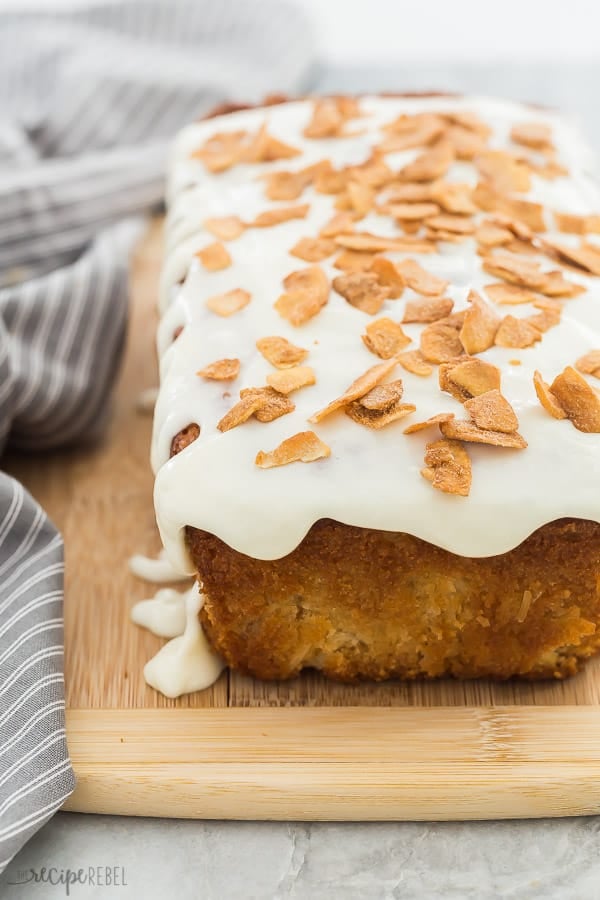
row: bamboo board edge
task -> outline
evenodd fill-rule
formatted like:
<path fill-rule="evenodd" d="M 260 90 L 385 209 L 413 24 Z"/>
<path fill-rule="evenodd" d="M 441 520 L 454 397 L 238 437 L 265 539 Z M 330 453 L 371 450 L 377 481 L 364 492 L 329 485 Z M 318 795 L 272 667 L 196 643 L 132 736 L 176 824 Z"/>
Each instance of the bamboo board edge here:
<path fill-rule="evenodd" d="M 578 706 L 548 707 L 381 708 L 357 707 L 334 708 L 122 709 L 67 710 L 67 737 L 78 786 L 63 808 L 69 811 L 182 818 L 221 819 L 368 821 L 437 821 L 587 815 L 600 814 L 600 719 L 595 708 Z"/>

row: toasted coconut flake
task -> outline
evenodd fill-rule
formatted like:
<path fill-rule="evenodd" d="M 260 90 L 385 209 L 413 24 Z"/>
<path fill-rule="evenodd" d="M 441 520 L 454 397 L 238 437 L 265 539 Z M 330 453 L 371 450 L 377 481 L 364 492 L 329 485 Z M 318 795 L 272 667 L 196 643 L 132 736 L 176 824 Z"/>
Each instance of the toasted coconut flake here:
<path fill-rule="evenodd" d="M 224 269 L 230 266 L 232 261 L 229 253 L 223 244 L 219 242 L 215 242 L 208 245 L 195 254 L 200 260 L 205 269 L 209 271 L 216 271 Z"/>
<path fill-rule="evenodd" d="M 388 251 L 426 253 L 435 252 L 435 244 L 418 238 L 404 237 L 389 237 L 376 235 L 366 232 L 361 233 L 343 234 L 336 235 L 334 239 L 338 246 L 359 251 L 376 252 Z"/>
<path fill-rule="evenodd" d="M 307 262 L 320 262 L 335 253 L 338 248 L 336 244 L 331 240 L 326 238 L 318 238 L 302 237 L 289 252 L 290 254 Z"/>
<path fill-rule="evenodd" d="M 554 180 L 560 177 L 566 176 L 570 173 L 567 168 L 559 164 L 554 160 L 549 160 L 542 164 L 529 160 L 529 166 L 532 172 L 547 180 Z"/>
<path fill-rule="evenodd" d="M 384 153 L 397 152 L 429 145 L 443 134 L 445 124 L 439 116 L 429 113 L 423 113 L 412 116 L 402 115 L 382 128 L 388 133 L 388 137 L 378 145 L 378 149 Z"/>
<path fill-rule="evenodd" d="M 346 124 L 349 119 L 357 117 L 361 115 L 359 104 L 351 98 L 335 97 L 320 98 L 313 101 L 312 117 L 303 131 L 304 136 L 311 139 L 342 138 L 351 135 L 346 129 Z"/>
<path fill-rule="evenodd" d="M 576 369 L 580 372 L 600 378 L 600 350 L 592 350 L 578 359 L 575 364 Z"/>
<path fill-rule="evenodd" d="M 558 230 L 564 233 L 583 235 L 600 231 L 600 216 L 579 215 L 554 211 L 554 217 L 555 223 Z"/>
<path fill-rule="evenodd" d="M 240 397 L 250 396 L 259 391 L 262 398 L 261 406 L 255 411 L 254 415 L 257 420 L 262 423 L 268 423 L 286 414 L 290 413 L 295 410 L 295 405 L 290 398 L 280 392 L 270 387 L 251 388 L 240 391 Z"/>
<path fill-rule="evenodd" d="M 479 154 L 485 151 L 486 147 L 486 141 L 481 135 L 461 126 L 457 124 L 450 127 L 446 130 L 445 135 L 451 144 L 457 159 L 471 161 Z"/>
<path fill-rule="evenodd" d="M 427 326 L 422 332 L 420 338 L 420 349 L 423 356 L 428 362 L 442 363 L 461 355 L 464 350 L 456 328 L 445 320 L 440 320 Z"/>
<path fill-rule="evenodd" d="M 472 480 L 471 463 L 468 453 L 460 442 L 451 440 L 442 439 L 426 444 L 425 465 L 420 474 L 436 488 L 444 492 L 461 496 L 468 496 Z"/>
<path fill-rule="evenodd" d="M 432 181 L 444 177 L 455 158 L 454 146 L 448 138 L 442 137 L 429 149 L 403 168 L 400 172 L 400 176 L 407 181 Z"/>
<path fill-rule="evenodd" d="M 525 320 L 517 318 L 511 315 L 507 315 L 502 321 L 497 331 L 495 338 L 495 345 L 510 348 L 526 348 L 541 340 L 541 332 L 536 328 Z"/>
<path fill-rule="evenodd" d="M 528 166 L 511 154 L 502 150 L 488 150 L 477 156 L 475 163 L 479 171 L 484 178 L 493 182 L 497 189 L 506 192 L 525 192 L 531 189 L 531 180 Z"/>
<path fill-rule="evenodd" d="M 308 204 L 286 207 L 280 207 L 267 210 L 261 213 L 250 223 L 248 223 L 249 227 L 269 227 L 281 224 L 294 219 L 305 218 L 310 208 Z"/>
<path fill-rule="evenodd" d="M 454 413 L 440 413 L 420 422 L 411 424 L 411 425 L 404 429 L 403 434 L 409 434 L 416 433 L 439 424 L 452 420 L 454 417 Z"/>
<path fill-rule="evenodd" d="M 267 375 L 267 384 L 280 393 L 288 394 L 303 387 L 315 384 L 316 380 L 314 370 L 308 366 L 296 366 L 290 368 L 282 369 Z"/>
<path fill-rule="evenodd" d="M 519 123 L 511 128 L 510 137 L 512 141 L 523 146 L 536 150 L 540 150 L 552 144 L 552 132 L 550 126 L 540 122 L 531 122 L 527 123 Z"/>
<path fill-rule="evenodd" d="M 519 426 L 518 419 L 511 405 L 503 396 L 498 389 L 493 389 L 466 401 L 464 405 L 477 427 L 481 429 L 510 434 L 517 431 Z"/>
<path fill-rule="evenodd" d="M 301 150 L 283 142 L 268 132 L 267 123 L 265 122 L 258 131 L 245 148 L 242 158 L 244 162 L 253 163 L 271 162 L 280 159 L 286 159 L 301 155 Z"/>
<path fill-rule="evenodd" d="M 551 392 L 570 420 L 579 431 L 590 433 L 600 433 L 600 396 L 574 368 L 567 366 L 562 373 L 556 376 L 550 388 Z"/>
<path fill-rule="evenodd" d="M 274 201 L 290 201 L 298 199 L 306 188 L 318 177 L 332 172 L 333 168 L 329 160 L 322 160 L 296 172 L 286 171 L 275 171 L 262 176 L 266 183 L 265 193 L 268 198 Z"/>
<path fill-rule="evenodd" d="M 359 165 L 350 166 L 348 170 L 351 180 L 379 189 L 387 185 L 394 176 L 393 172 L 377 150 L 377 148 L 373 148 L 372 155 Z"/>
<path fill-rule="evenodd" d="M 315 139 L 320 139 L 340 136 L 345 120 L 334 98 L 322 98 L 314 101 L 311 119 L 303 131 L 304 137 Z"/>
<path fill-rule="evenodd" d="M 290 201 L 298 199 L 309 184 L 311 180 L 311 176 L 306 174 L 305 170 L 295 172 L 279 171 L 270 173 L 263 177 L 266 181 L 265 194 L 268 199 L 275 201 Z"/>
<path fill-rule="evenodd" d="M 413 300 L 407 300 L 402 323 L 430 323 L 446 317 L 450 314 L 453 308 L 453 302 L 450 298 L 442 297 L 424 297 Z"/>
<path fill-rule="evenodd" d="M 280 369 L 286 369 L 296 365 L 304 360 L 308 354 L 308 350 L 297 346 L 280 336 L 269 336 L 257 340 L 256 344 L 257 348 L 266 360 L 274 366 Z"/>
<path fill-rule="evenodd" d="M 423 237 L 434 242 L 461 243 L 467 239 L 469 235 L 443 230 L 438 230 L 427 228 Z"/>
<path fill-rule="evenodd" d="M 417 293 L 432 296 L 439 296 L 448 286 L 449 282 L 439 278 L 433 275 L 422 268 L 419 263 L 412 259 L 406 259 L 397 264 L 397 268 L 406 282 L 407 286 Z"/>
<path fill-rule="evenodd" d="M 339 194 L 334 204 L 337 209 L 342 210 L 349 210 L 355 213 L 361 218 L 365 215 L 373 208 L 375 196 L 374 190 L 368 185 L 357 181 L 350 181 L 344 193 Z"/>
<path fill-rule="evenodd" d="M 440 389 L 448 393 L 462 403 L 473 398 L 492 391 L 500 389 L 501 377 L 500 371 L 496 366 L 477 358 L 461 358 L 441 364 L 439 370 L 439 381 Z"/>
<path fill-rule="evenodd" d="M 550 250 L 559 260 L 563 260 L 581 269 L 594 275 L 600 275 L 600 248 L 589 244 L 583 243 L 578 247 L 572 247 L 550 239 L 543 240 L 543 246 L 546 250 Z"/>
<path fill-rule="evenodd" d="M 549 385 L 544 381 L 540 372 L 536 370 L 534 374 L 533 381 L 536 393 L 542 407 L 555 419 L 564 419 L 568 417 L 566 413 L 552 392 Z"/>
<path fill-rule="evenodd" d="M 475 233 L 475 238 L 479 245 L 487 249 L 507 244 L 513 240 L 513 233 L 507 228 L 487 220 L 480 223 L 477 227 Z"/>
<path fill-rule="evenodd" d="M 446 213 L 432 216 L 427 218 L 426 223 L 429 228 L 454 234 L 463 235 L 472 235 L 475 231 L 475 224 L 471 219 L 462 215 L 455 215 Z"/>
<path fill-rule="evenodd" d="M 537 255 L 538 251 L 530 242 L 520 240 L 515 238 L 505 245 L 504 244 L 504 249 L 508 252 L 520 255 L 529 255 L 527 256 Z"/>
<path fill-rule="evenodd" d="M 229 381 L 237 378 L 240 371 L 240 360 L 236 358 L 218 360 L 199 370 L 196 374 L 206 379 L 213 380 L 222 380 Z"/>
<path fill-rule="evenodd" d="M 477 212 L 477 208 L 471 199 L 472 189 L 469 184 L 449 182 L 441 180 L 433 183 L 430 187 L 430 198 L 448 213 L 459 215 L 471 215 Z"/>
<path fill-rule="evenodd" d="M 574 297 L 586 289 L 581 286 L 575 284 L 565 279 L 560 271 L 542 272 L 538 262 L 526 259 L 522 259 L 504 254 L 497 253 L 493 255 L 484 257 L 482 264 L 484 270 L 509 282 L 550 296 L 565 297 Z"/>
<path fill-rule="evenodd" d="M 383 285 L 389 289 L 389 299 L 396 299 L 400 298 L 404 290 L 405 283 L 404 278 L 394 263 L 390 260 L 382 256 L 375 256 L 369 268 L 377 277 L 379 283 Z"/>
<path fill-rule="evenodd" d="M 411 338 L 406 335 L 400 325 L 387 318 L 381 318 L 369 323 L 366 328 L 366 334 L 362 335 L 362 339 L 368 349 L 382 359 L 390 359 L 411 342 Z"/>
<path fill-rule="evenodd" d="M 560 315 L 564 307 L 564 299 L 560 298 L 554 298 L 543 296 L 539 296 L 533 302 L 533 306 L 542 310 L 546 310 L 558 312 Z"/>
<path fill-rule="evenodd" d="M 215 133 L 206 140 L 202 146 L 192 151 L 189 158 L 201 160 L 208 171 L 214 174 L 218 174 L 227 170 L 238 163 L 242 157 L 244 150 L 244 145 L 247 138 L 247 132 L 243 130 Z"/>
<path fill-rule="evenodd" d="M 433 370 L 432 366 L 426 361 L 422 353 L 418 350 L 401 352 L 397 356 L 397 360 L 406 371 L 421 377 L 427 377 L 432 374 Z"/>
<path fill-rule="evenodd" d="M 473 193 L 473 200 L 479 208 L 487 212 L 498 212 L 525 224 L 535 232 L 545 231 L 545 224 L 542 205 L 534 202 L 510 197 L 499 190 L 489 181 L 482 180 L 477 185 Z"/>
<path fill-rule="evenodd" d="M 544 274 L 543 282 L 540 288 L 540 292 L 550 297 L 567 298 L 574 298 L 587 290 L 582 285 L 576 284 L 564 278 L 562 272 L 558 271 L 552 271 Z"/>
<path fill-rule="evenodd" d="M 236 216 L 227 216 L 225 217 L 214 217 L 205 220 L 203 224 L 206 229 L 218 239 L 226 241 L 233 240 L 240 236 L 244 231 L 246 227 L 240 218 Z"/>
<path fill-rule="evenodd" d="M 379 282 L 377 276 L 370 272 L 352 272 L 335 277 L 332 283 L 334 290 L 347 300 L 351 305 L 371 315 L 377 314 L 384 302 L 390 295 L 390 289 Z"/>
<path fill-rule="evenodd" d="M 395 405 L 401 398 L 403 394 L 403 384 L 401 379 L 385 384 L 379 384 L 358 400 L 354 402 L 369 410 L 378 411 L 386 410 Z"/>
<path fill-rule="evenodd" d="M 320 232 L 320 236 L 324 238 L 335 237 L 341 234 L 352 232 L 356 221 L 360 218 L 355 212 L 345 211 L 335 214 L 323 227 Z"/>
<path fill-rule="evenodd" d="M 416 407 L 412 404 L 401 403 L 399 402 L 382 412 L 370 410 L 361 405 L 360 401 L 356 401 L 346 406 L 345 411 L 348 416 L 358 423 L 377 430 L 403 418 L 416 411 Z"/>
<path fill-rule="evenodd" d="M 397 365 L 397 359 L 391 359 L 370 368 L 353 382 L 342 395 L 317 412 L 308 420 L 312 423 L 317 423 L 335 411 L 364 396 L 384 379 Z"/>
<path fill-rule="evenodd" d="M 391 192 L 387 195 L 385 207 L 397 203 L 418 203 L 427 202 L 433 200 L 432 191 L 436 184 L 444 184 L 444 182 L 436 182 L 435 184 L 402 182 L 389 187 Z"/>
<path fill-rule="evenodd" d="M 516 431 L 508 433 L 479 428 L 474 422 L 454 419 L 448 422 L 441 423 L 439 427 L 444 436 L 452 439 L 507 448 L 522 449 L 527 448 L 527 441 Z"/>
<path fill-rule="evenodd" d="M 314 181 L 314 188 L 316 192 L 329 195 L 338 194 L 345 190 L 347 184 L 350 178 L 349 172 L 345 170 L 338 171 L 333 169 L 320 172 L 316 177 Z"/>
<path fill-rule="evenodd" d="M 525 317 L 524 321 L 531 326 L 543 333 L 556 326 L 560 323 L 561 318 L 560 311 L 547 309 L 539 313 Z"/>
<path fill-rule="evenodd" d="M 415 221 L 420 221 L 430 216 L 434 216 L 438 213 L 440 208 L 437 204 L 428 202 L 413 203 L 412 201 L 405 203 L 390 203 L 385 205 L 381 210 L 398 220 Z"/>
<path fill-rule="evenodd" d="M 468 299 L 471 305 L 466 311 L 463 325 L 460 332 L 460 340 L 467 354 L 474 354 L 482 352 L 493 346 L 496 333 L 501 321 L 493 310 L 476 291 L 471 290 L 469 294 Z"/>
<path fill-rule="evenodd" d="M 492 129 L 473 112 L 465 110 L 456 110 L 443 113 L 443 118 L 450 122 L 476 134 L 486 140 L 492 135 Z"/>
<path fill-rule="evenodd" d="M 291 273 L 284 280 L 284 285 L 287 291 L 279 297 L 274 306 L 281 316 L 297 327 L 303 324 L 316 315 L 329 299 L 329 282 L 325 273 L 320 267 L 315 265 Z"/>
<path fill-rule="evenodd" d="M 288 291 L 277 299 L 273 305 L 279 314 L 283 318 L 296 328 L 303 325 L 318 314 L 324 306 L 321 296 L 311 291 Z"/>
<path fill-rule="evenodd" d="M 285 465 L 294 462 L 301 462 L 306 463 L 329 457 L 331 453 L 330 449 L 313 431 L 305 431 L 297 434 L 285 440 L 272 451 L 259 451 L 255 460 L 256 465 L 262 468 L 268 468 Z"/>
<path fill-rule="evenodd" d="M 502 305 L 517 305 L 527 303 L 533 303 L 538 299 L 535 293 L 528 289 L 517 285 L 500 282 L 487 285 L 485 285 L 484 289 L 487 295 L 496 303 Z"/>
<path fill-rule="evenodd" d="M 240 393 L 240 399 L 225 415 L 216 426 L 221 432 L 225 432 L 243 423 L 253 416 L 263 422 L 269 422 L 294 410 L 295 406 L 289 398 L 269 387 L 244 389 Z"/>
<path fill-rule="evenodd" d="M 251 301 L 251 294 L 247 291 L 240 288 L 236 288 L 222 294 L 214 295 L 206 300 L 206 306 L 213 312 L 222 317 L 228 317 L 236 313 L 245 307 Z"/>
<path fill-rule="evenodd" d="M 375 258 L 375 254 L 351 250 L 345 250 L 337 256 L 333 263 L 334 268 L 347 272 L 362 272 L 369 271 Z"/>

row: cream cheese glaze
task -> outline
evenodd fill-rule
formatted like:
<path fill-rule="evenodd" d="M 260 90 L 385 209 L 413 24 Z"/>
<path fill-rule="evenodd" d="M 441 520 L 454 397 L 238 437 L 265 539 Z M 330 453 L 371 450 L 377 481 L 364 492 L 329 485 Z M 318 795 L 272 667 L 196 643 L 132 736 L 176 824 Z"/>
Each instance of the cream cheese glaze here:
<path fill-rule="evenodd" d="M 198 615 L 202 605 L 203 597 L 196 582 L 182 597 L 185 611 L 185 622 L 179 635 L 168 641 L 144 667 L 144 678 L 149 685 L 168 697 L 175 698 L 184 694 L 207 688 L 215 682 L 224 668 L 224 662 L 212 649 L 201 627 Z M 150 627 L 149 622 L 140 623 Z"/>
<path fill-rule="evenodd" d="M 543 203 L 549 235 L 555 236 L 550 210 L 579 214 L 600 213 L 600 192 L 593 176 L 594 157 L 571 125 L 557 116 L 522 105 L 481 98 L 415 99 L 364 97 L 360 104 L 366 116 L 349 124 L 361 134 L 342 139 L 309 140 L 301 136 L 313 109 L 308 101 L 246 111 L 188 126 L 175 141 L 169 171 L 166 252 L 161 283 L 162 318 L 158 332 L 161 384 L 154 420 L 152 463 L 156 474 L 155 501 L 158 523 L 169 560 L 177 571 L 194 571 L 183 541 L 186 524 L 211 532 L 237 550 L 255 558 L 274 559 L 293 551 L 314 522 L 325 516 L 355 526 L 408 532 L 462 556 L 485 556 L 510 551 L 539 525 L 567 515 L 600 521 L 600 435 L 578 432 L 569 421 L 555 421 L 539 406 L 531 379 L 537 368 L 548 381 L 583 354 L 600 346 L 600 280 L 569 270 L 568 279 L 586 286 L 587 292 L 565 304 L 560 325 L 547 332 L 536 346 L 520 350 L 494 347 L 479 355 L 502 369 L 502 392 L 515 409 L 528 449 L 517 451 L 469 444 L 474 476 L 470 497 L 450 496 L 434 490 L 419 474 L 429 432 L 404 436 L 402 426 L 446 410 L 463 417 L 462 404 L 437 388 L 437 373 L 425 379 L 397 368 L 404 383 L 404 400 L 418 409 L 407 421 L 376 431 L 361 427 L 339 411 L 314 428 L 331 449 L 331 458 L 307 465 L 298 463 L 265 471 L 254 463 L 257 451 L 274 449 L 285 438 L 309 428 L 307 418 L 339 394 L 361 373 L 378 361 L 359 339 L 371 319 L 332 290 L 328 304 L 309 322 L 295 329 L 273 309 L 286 275 L 307 265 L 288 252 L 302 236 L 315 236 L 334 212 L 333 197 L 307 189 L 295 203 L 310 203 L 308 216 L 273 227 L 250 229 L 226 245 L 234 263 L 223 271 L 206 272 L 193 254 L 216 239 L 201 224 L 209 217 L 235 215 L 247 221 L 262 211 L 280 206 L 265 198 L 263 174 L 278 170 L 290 171 L 327 158 L 336 166 L 364 161 L 382 135 L 379 127 L 405 112 L 471 110 L 493 129 L 490 147 L 507 147 L 510 128 L 516 123 L 535 121 L 550 124 L 559 160 L 570 173 L 551 182 L 534 175 L 530 192 L 517 196 Z M 266 425 L 253 419 L 223 434 L 216 424 L 238 398 L 240 388 L 262 386 L 272 368 L 255 348 L 257 338 L 277 334 L 310 351 L 304 363 L 314 368 L 317 384 L 294 393 L 295 411 Z M 189 154 L 215 132 L 242 129 L 256 131 L 265 120 L 271 134 L 302 150 L 302 156 L 268 163 L 238 166 L 214 176 Z M 482 270 L 473 239 L 458 244 L 440 243 L 438 253 L 425 255 L 385 253 L 393 261 L 412 256 L 428 271 L 452 282 L 446 293 L 455 301 L 455 310 L 466 308 L 468 292 L 496 280 Z M 207 297 L 239 287 L 251 292 L 252 302 L 230 318 L 220 318 L 205 307 Z M 235 382 L 209 382 L 195 375 L 202 366 L 225 357 L 241 360 L 241 374 Z M 171 438 L 192 421 L 201 425 L 200 438 L 170 460 Z M 398 230 L 390 217 L 368 213 L 356 229 L 397 236 Z M 476 171 L 470 163 L 454 162 L 446 180 L 476 183 Z M 379 315 L 401 320 L 405 301 L 417 296 L 407 289 L 400 300 L 386 300 Z M 415 158 L 422 149 L 387 155 L 386 160 L 394 170 Z M 527 315 L 538 311 L 528 305 L 497 308 L 501 314 Z M 404 325 L 404 329 L 417 349 L 422 325 Z M 330 259 L 321 264 L 330 278 L 338 274 Z M 565 245 L 576 240 L 570 235 L 559 235 Z M 183 325 L 183 330 L 173 344 L 173 333 Z"/>

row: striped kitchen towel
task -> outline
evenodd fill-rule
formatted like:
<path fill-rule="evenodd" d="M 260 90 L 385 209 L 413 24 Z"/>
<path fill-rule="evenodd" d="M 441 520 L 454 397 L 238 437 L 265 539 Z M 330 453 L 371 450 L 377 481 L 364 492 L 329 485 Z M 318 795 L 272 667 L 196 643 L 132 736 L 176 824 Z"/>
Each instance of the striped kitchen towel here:
<path fill-rule="evenodd" d="M 106 403 L 119 360 L 127 319 L 127 259 L 145 213 L 161 202 L 165 146 L 176 129 L 221 100 L 257 100 L 267 92 L 305 89 L 313 62 L 311 29 L 291 2 L 278 0 L 122 0 L 118 3 L 98 2 L 70 11 L 0 14 L 0 450 L 6 446 L 37 452 L 42 466 L 44 451 L 99 434 L 106 416 Z M 34 499 L 18 483 L 0 471 L 0 872 L 27 839 L 56 811 L 75 786 L 65 740 L 62 653 L 63 548 L 60 535 Z"/>

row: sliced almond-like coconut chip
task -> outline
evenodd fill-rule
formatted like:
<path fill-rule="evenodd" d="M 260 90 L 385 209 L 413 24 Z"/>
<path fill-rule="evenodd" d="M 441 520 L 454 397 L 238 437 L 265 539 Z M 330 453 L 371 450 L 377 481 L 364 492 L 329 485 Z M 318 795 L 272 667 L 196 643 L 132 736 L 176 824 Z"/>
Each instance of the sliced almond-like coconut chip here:
<path fill-rule="evenodd" d="M 308 463 L 331 456 L 331 449 L 312 431 L 305 431 L 297 434 L 285 440 L 272 451 L 259 451 L 254 463 L 261 468 L 270 468 L 289 464 L 293 462 L 299 462 Z"/>
<path fill-rule="evenodd" d="M 277 336 L 268 336 L 257 340 L 256 345 L 259 351 L 268 362 L 280 369 L 289 368 L 296 365 L 306 358 L 308 354 L 308 350 L 296 346 L 283 337 Z"/>
<path fill-rule="evenodd" d="M 214 217 L 205 220 L 203 224 L 206 229 L 217 238 L 227 241 L 236 239 L 243 233 L 246 227 L 240 218 L 236 216 L 227 216 L 223 217 Z"/>
<path fill-rule="evenodd" d="M 229 317 L 244 308 L 251 301 L 251 294 L 247 291 L 240 288 L 236 288 L 222 294 L 214 295 L 206 300 L 206 306 L 213 312 L 222 317 Z"/>
<path fill-rule="evenodd" d="M 411 342 L 411 338 L 405 334 L 400 325 L 388 318 L 381 318 L 369 323 L 366 328 L 366 334 L 362 335 L 363 342 L 371 352 L 383 359 L 390 359 Z"/>
<path fill-rule="evenodd" d="M 371 272 L 362 272 L 358 271 L 338 276 L 333 279 L 332 285 L 335 291 L 341 295 L 349 304 L 371 315 L 377 314 L 384 302 L 390 295 L 390 289 L 380 283 L 376 275 Z"/>
<path fill-rule="evenodd" d="M 314 370 L 308 366 L 297 366 L 278 370 L 267 375 L 267 384 L 280 393 L 288 394 L 303 387 L 315 384 L 316 380 Z"/>
<path fill-rule="evenodd" d="M 435 488 L 444 492 L 461 496 L 468 496 L 470 490 L 472 477 L 470 457 L 462 444 L 458 441 L 441 439 L 426 445 L 425 466 L 421 471 L 421 475 Z"/>
<path fill-rule="evenodd" d="M 495 337 L 500 323 L 500 319 L 493 310 L 476 291 L 471 290 L 468 298 L 471 306 L 466 310 L 464 321 L 459 337 L 465 351 L 469 354 L 476 354 L 484 351 L 493 346 Z"/>
<path fill-rule="evenodd" d="M 498 389 L 493 389 L 466 401 L 464 405 L 478 428 L 510 434 L 517 431 L 519 424 L 518 419 L 511 405 Z"/>
<path fill-rule="evenodd" d="M 207 271 L 216 271 L 224 269 L 231 265 L 231 257 L 224 245 L 220 242 L 215 242 L 206 246 L 195 254 L 200 260 L 202 264 Z"/>
<path fill-rule="evenodd" d="M 310 417 L 309 422 L 316 423 L 337 410 L 362 397 L 378 384 L 383 381 L 385 377 L 393 371 L 397 364 L 397 359 L 391 359 L 370 368 L 353 382 L 342 395 L 334 400 L 325 407 Z"/>
<path fill-rule="evenodd" d="M 221 359 L 209 364 L 195 374 L 207 379 L 212 380 L 233 380 L 238 377 L 240 370 L 240 360 L 235 357 L 230 359 Z"/>
<path fill-rule="evenodd" d="M 437 296 L 444 292 L 448 286 L 448 281 L 441 279 L 422 268 L 418 262 L 412 259 L 406 259 L 396 265 L 396 267 L 406 282 L 406 285 L 417 293 L 432 296 Z"/>

